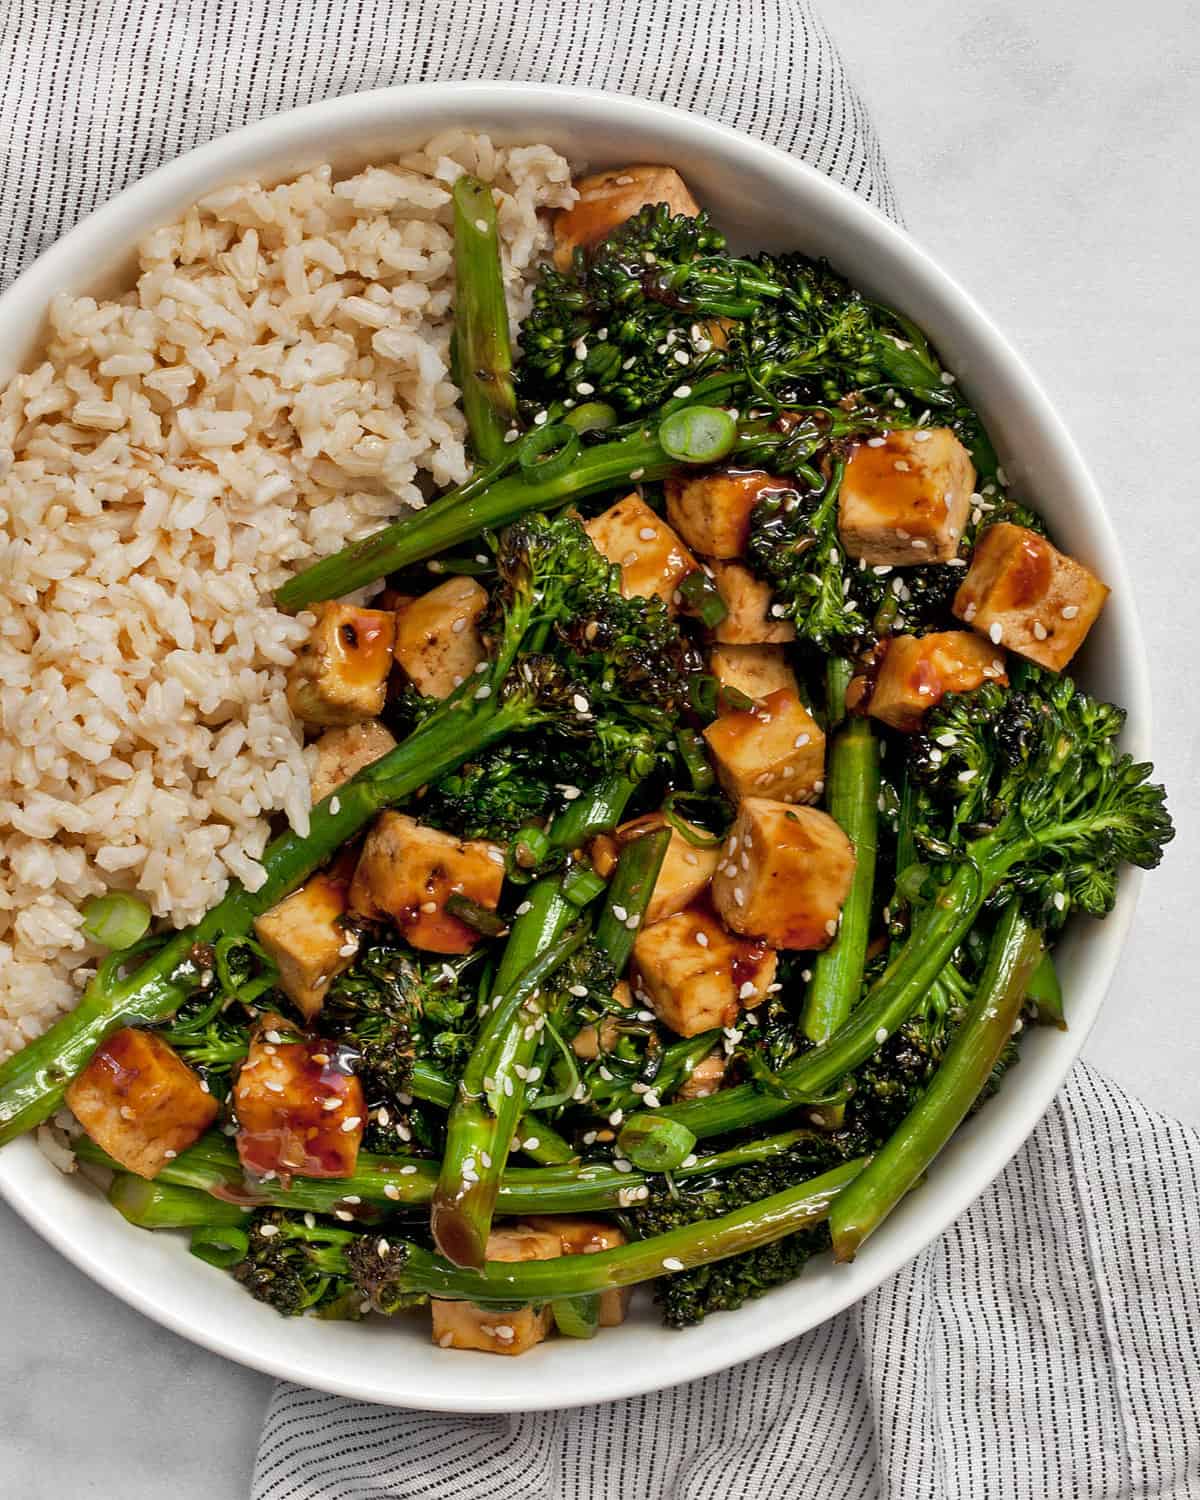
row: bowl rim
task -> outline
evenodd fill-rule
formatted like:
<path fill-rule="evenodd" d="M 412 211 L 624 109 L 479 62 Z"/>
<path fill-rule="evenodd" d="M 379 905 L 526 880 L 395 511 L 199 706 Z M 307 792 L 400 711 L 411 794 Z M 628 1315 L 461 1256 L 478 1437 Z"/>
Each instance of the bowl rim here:
<path fill-rule="evenodd" d="M 1128 700 L 1132 749 L 1145 752 L 1151 731 L 1146 649 L 1129 580 L 1103 500 L 1087 466 L 1044 389 L 979 304 L 905 230 L 859 196 L 800 159 L 728 126 L 667 105 L 605 90 L 557 84 L 481 80 L 400 85 L 327 99 L 271 115 L 210 140 L 155 169 L 94 210 L 39 256 L 0 297 L 0 331 L 10 322 L 28 330 L 31 306 L 44 312 L 52 293 L 74 278 L 83 250 L 111 230 L 127 236 L 124 219 L 157 223 L 155 205 L 194 200 L 212 189 L 214 173 L 226 180 L 255 172 L 254 159 L 292 135 L 316 141 L 324 121 L 378 126 L 380 116 L 429 113 L 448 100 L 479 116 L 492 109 L 516 115 L 534 100 L 565 108 L 582 100 L 599 114 L 613 110 L 669 137 L 681 131 L 725 160 L 766 164 L 784 191 L 826 201 L 886 260 L 897 260 L 983 341 L 1005 384 L 1020 388 L 1066 468 L 1120 606 L 1120 654 L 1132 669 Z M 1113 975 L 1136 905 L 1142 872 L 1125 871 L 1117 909 L 1088 944 L 1101 952 L 1088 1013 L 1058 1043 L 1055 1061 L 1009 1111 L 1005 1127 L 973 1135 L 971 1167 L 940 1186 L 937 1211 L 884 1242 L 883 1234 L 855 1264 L 838 1268 L 838 1289 L 821 1296 L 818 1319 L 752 1316 L 753 1309 L 778 1308 L 789 1288 L 722 1318 L 719 1338 L 691 1339 L 676 1371 L 657 1370 L 633 1360 L 588 1373 L 586 1357 L 577 1363 L 582 1379 L 569 1399 L 533 1381 L 453 1382 L 444 1389 L 419 1389 L 394 1372 L 326 1368 L 291 1351 L 277 1354 L 248 1338 L 198 1325 L 156 1286 L 146 1287 L 123 1262 L 70 1232 L 53 1212 L 53 1169 L 29 1137 L 0 1152 L 0 1194 L 27 1223 L 85 1274 L 147 1316 L 195 1343 L 259 1371 L 360 1400 L 425 1409 L 477 1413 L 542 1410 L 626 1398 L 704 1376 L 767 1351 L 848 1308 L 913 1259 L 985 1191 L 1028 1137 L 1049 1106 L 1084 1044 Z"/>

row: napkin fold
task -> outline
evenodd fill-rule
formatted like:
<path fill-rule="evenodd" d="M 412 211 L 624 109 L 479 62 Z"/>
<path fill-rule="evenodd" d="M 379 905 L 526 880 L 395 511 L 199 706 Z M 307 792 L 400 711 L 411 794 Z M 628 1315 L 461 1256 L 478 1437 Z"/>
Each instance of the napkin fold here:
<path fill-rule="evenodd" d="M 1033 1136 L 1002 1176 L 943 1237 L 857 1306 L 771 1353 L 704 1380 L 606 1406 L 510 1416 L 458 1416 L 384 1409 L 280 1383 L 268 1410 L 253 1480 L 253 1500 L 824 1500 L 1196 1500 L 1200 1480 L 1200 1133 L 1152 1112 L 1093 1070 L 1079 1064 Z M 650 97 L 707 115 L 796 153 L 895 217 L 898 209 L 873 126 L 808 0 L 577 0 L 571 5 L 490 0 L 298 0 L 267 7 L 254 0 L 21 0 L 0 10 L 0 158 L 0 282 L 5 283 L 80 217 L 164 160 L 242 123 L 316 99 L 402 82 L 480 78 L 564 82 Z"/>

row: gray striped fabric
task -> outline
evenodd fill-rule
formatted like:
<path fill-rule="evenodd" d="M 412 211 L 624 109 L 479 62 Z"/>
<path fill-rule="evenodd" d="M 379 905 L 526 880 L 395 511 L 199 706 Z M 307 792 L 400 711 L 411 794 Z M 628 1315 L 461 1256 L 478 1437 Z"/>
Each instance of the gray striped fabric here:
<path fill-rule="evenodd" d="M 869 1500 L 1200 1497 L 1200 1135 L 1152 1113 L 1082 1066 L 1002 1179 L 935 1246 L 854 1309 L 767 1356 L 692 1385 L 605 1407 L 510 1417 L 452 1417 L 369 1407 L 285 1385 L 276 1388 L 257 1457 L 253 1500 L 728 1500 Z M 0 271 L 4 282 L 87 211 L 162 161 L 239 123 L 318 98 L 416 79 L 499 78 L 567 82 L 645 95 L 702 112 L 796 152 L 892 214 L 897 212 L 876 138 L 825 31 L 803 0 L 626 0 L 558 6 L 490 0 L 298 0 L 266 7 L 257 0 L 10 0 L 1 8 Z"/>

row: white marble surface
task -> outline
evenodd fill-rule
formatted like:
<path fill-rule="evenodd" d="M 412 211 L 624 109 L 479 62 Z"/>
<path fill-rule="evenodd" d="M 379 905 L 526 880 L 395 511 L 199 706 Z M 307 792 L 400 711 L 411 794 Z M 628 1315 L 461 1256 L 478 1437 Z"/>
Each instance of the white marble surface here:
<path fill-rule="evenodd" d="M 1193 164 L 1200 155 L 1200 98 L 1195 79 L 1194 14 L 1186 0 L 1065 0 L 1035 8 L 1023 0 L 934 0 L 901 9 L 878 0 L 826 6 L 827 19 L 878 122 L 910 228 L 976 293 L 1027 356 L 1057 402 L 1101 480 L 1128 554 L 1150 645 L 1156 713 L 1155 758 L 1172 791 L 1180 835 L 1150 887 L 1105 1015 L 1085 1055 L 1147 1100 L 1200 1125 L 1200 1017 L 1195 973 L 1200 943 L 1193 905 L 1200 883 L 1200 760 L 1190 619 L 1200 565 L 1190 467 L 1176 457 L 1192 439 L 1200 333 L 1195 287 L 1198 206 Z M 270 1382 L 207 1354 L 149 1323 L 88 1282 L 0 1206 L 0 1495 L 26 1499 L 223 1500 L 246 1495 L 256 1433 Z"/>

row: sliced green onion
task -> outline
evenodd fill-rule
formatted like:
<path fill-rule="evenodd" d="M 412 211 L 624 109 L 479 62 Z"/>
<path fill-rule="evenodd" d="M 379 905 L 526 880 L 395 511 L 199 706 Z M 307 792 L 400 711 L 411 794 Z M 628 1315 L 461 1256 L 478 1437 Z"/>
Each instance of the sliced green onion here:
<path fill-rule="evenodd" d="M 714 581 L 701 567 L 687 575 L 679 585 L 679 591 L 685 610 L 707 628 L 713 628 L 728 616 L 728 609 L 718 590 Z"/>
<path fill-rule="evenodd" d="M 232 1227 L 205 1226 L 194 1231 L 190 1241 L 190 1253 L 216 1268 L 228 1269 L 246 1258 L 249 1250 L 249 1239 L 245 1231 Z"/>
<path fill-rule="evenodd" d="M 452 893 L 445 902 L 445 910 L 484 937 L 493 938 L 499 936 L 507 930 L 508 923 L 491 909 L 483 906 L 461 893 Z"/>
<path fill-rule="evenodd" d="M 711 464 L 725 458 L 734 448 L 737 438 L 737 424 L 726 409 L 701 405 L 690 405 L 671 413 L 662 420 L 658 434 L 659 442 L 668 455 L 684 463 Z"/>
<path fill-rule="evenodd" d="M 690 777 L 693 791 L 704 792 L 711 790 L 716 780 L 714 771 L 708 759 L 703 739 L 698 732 L 690 729 L 677 731 L 676 740 L 678 750 Z"/>
<path fill-rule="evenodd" d="M 512 855 L 513 861 L 518 868 L 524 870 L 533 869 L 547 857 L 551 847 L 550 838 L 544 829 L 534 824 L 521 830 L 514 841 Z"/>
<path fill-rule="evenodd" d="M 562 885 L 562 894 L 576 907 L 582 908 L 604 891 L 606 887 L 606 881 L 593 869 L 583 864 L 575 864 L 564 875 Z"/>
<path fill-rule="evenodd" d="M 676 810 L 679 804 L 691 802 L 700 803 L 707 810 L 725 806 L 722 799 L 706 794 L 676 790 L 668 794 L 663 803 L 662 812 L 668 823 L 689 844 L 697 848 L 714 848 L 721 845 L 725 833 L 710 833 L 688 820 Z"/>
<path fill-rule="evenodd" d="M 640 1169 L 651 1172 L 669 1171 L 680 1167 L 696 1146 L 696 1137 L 687 1127 L 676 1121 L 651 1114 L 641 1113 L 632 1117 L 621 1130 L 618 1140 L 619 1149 Z"/>
<path fill-rule="evenodd" d="M 596 431 L 603 431 L 617 424 L 618 414 L 612 406 L 602 402 L 585 402 L 564 415 L 563 422 L 580 434 Z"/>
<path fill-rule="evenodd" d="M 83 910 L 83 932 L 94 942 L 111 951 L 122 951 L 131 947 L 146 935 L 150 925 L 151 913 L 146 903 L 127 893 L 117 892 L 90 900 Z"/>
<path fill-rule="evenodd" d="M 538 484 L 549 481 L 568 471 L 575 463 L 581 450 L 580 438 L 577 431 L 565 423 L 556 423 L 532 430 L 519 440 L 516 446 L 516 455 L 523 477 L 527 482 Z"/>
<path fill-rule="evenodd" d="M 557 1331 L 566 1337 L 589 1339 L 595 1336 L 599 1327 L 600 1293 L 591 1293 L 574 1297 L 557 1299 L 551 1305 Z"/>

